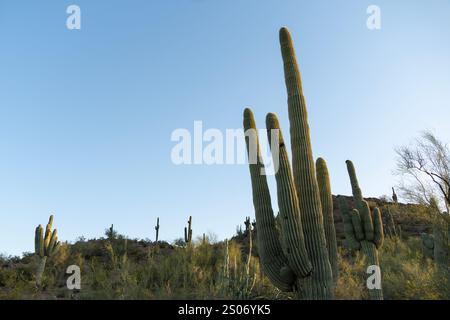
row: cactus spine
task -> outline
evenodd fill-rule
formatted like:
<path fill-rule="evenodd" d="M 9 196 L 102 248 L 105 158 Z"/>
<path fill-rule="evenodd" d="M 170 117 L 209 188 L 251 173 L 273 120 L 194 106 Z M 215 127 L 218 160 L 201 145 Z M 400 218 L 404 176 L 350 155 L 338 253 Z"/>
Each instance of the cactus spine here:
<path fill-rule="evenodd" d="M 354 249 L 360 249 L 366 257 L 367 266 L 377 266 L 379 269 L 378 249 L 383 245 L 384 238 L 383 225 L 380 210 L 376 207 L 371 214 L 368 203 L 363 198 L 354 167 L 352 162 L 348 160 L 346 163 L 351 183 L 352 191 L 356 207 L 353 211 L 349 211 L 347 205 L 342 205 L 340 208 L 344 221 L 344 226 L 350 219 L 351 223 L 351 229 L 349 225 L 347 231 L 350 235 L 349 242 Z M 383 300 L 383 295 L 382 288 L 369 289 L 369 295 L 372 300 Z"/>
<path fill-rule="evenodd" d="M 47 259 L 51 257 L 58 251 L 60 247 L 60 243 L 57 236 L 57 231 L 55 228 L 52 232 L 53 216 L 52 214 L 49 219 L 48 223 L 46 227 L 45 236 L 43 230 L 42 225 L 38 226 L 35 231 L 35 253 L 39 258 L 39 263 L 36 272 L 36 284 L 39 288 L 41 286 L 42 276 L 44 272 Z"/>
<path fill-rule="evenodd" d="M 184 235 L 185 243 L 187 244 L 191 244 L 192 238 L 192 216 L 190 216 L 188 220 L 188 226 L 184 228 Z"/>
<path fill-rule="evenodd" d="M 290 34 L 286 28 L 282 28 L 279 33 L 287 88 L 293 164 L 292 171 L 278 120 L 275 114 L 268 114 L 266 120 L 267 133 L 271 145 L 274 162 L 278 167 L 275 176 L 277 184 L 278 205 L 280 210 L 280 233 L 277 229 L 266 178 L 253 113 L 249 108 L 244 111 L 244 128 L 246 132 L 246 139 L 256 218 L 258 232 L 257 237 L 260 257 L 264 271 L 274 285 L 283 291 L 296 291 L 299 297 L 307 299 L 332 299 L 333 278 L 326 240 L 324 224 L 329 223 L 330 219 L 323 219 L 320 189 L 329 192 L 329 188 L 319 188 L 319 184 L 329 177 L 317 181 L 315 167 L 312 153 L 305 99 L 303 95 L 301 79 Z M 278 141 L 272 142 L 273 132 L 277 133 L 274 138 Z M 276 142 L 277 150 L 272 149 Z"/>
<path fill-rule="evenodd" d="M 158 242 L 159 238 L 159 227 L 160 229 L 159 220 L 159 216 L 157 219 L 157 223 L 155 227 L 156 235 L 156 242 Z"/>

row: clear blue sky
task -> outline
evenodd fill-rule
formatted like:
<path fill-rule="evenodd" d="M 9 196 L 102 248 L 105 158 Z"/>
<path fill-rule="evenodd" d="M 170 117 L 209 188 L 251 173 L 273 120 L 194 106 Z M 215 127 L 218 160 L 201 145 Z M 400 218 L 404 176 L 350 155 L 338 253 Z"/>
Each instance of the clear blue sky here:
<path fill-rule="evenodd" d="M 121 233 L 134 238 L 153 238 L 156 216 L 161 218 L 161 238 L 169 240 L 181 237 L 188 216 L 193 215 L 194 237 L 211 230 L 221 239 L 232 235 L 247 215 L 254 216 L 248 166 L 174 166 L 170 159 L 172 131 L 178 128 L 192 129 L 194 120 L 202 120 L 205 128 L 241 128 L 243 107 L 251 105 L 262 128 L 266 112 L 278 112 L 283 129 L 288 130 L 286 97 L 278 38 L 278 29 L 286 24 L 292 32 L 303 76 L 305 94 L 307 98 L 315 157 L 322 156 L 328 160 L 334 194 L 349 194 L 350 190 L 344 161 L 349 158 L 355 162 L 365 196 L 387 195 L 397 179 L 392 174 L 395 158 L 393 147 L 407 143 L 422 130 L 431 129 L 444 140 L 450 141 L 450 2 L 446 0 L 420 1 L 355 0 L 337 1 L 185 0 L 173 1 L 97 1 L 77 0 L 37 1 L 1 0 L 0 8 L 0 253 L 15 254 L 33 250 L 34 227 L 45 223 L 52 211 L 61 240 L 74 241 L 78 236 L 99 237 L 112 222 Z M 382 17 L 382 30 L 372 32 L 366 28 L 366 8 L 371 4 L 380 5 Z M 82 30 L 66 30 L 66 7 L 71 4 L 80 5 L 82 12 Z"/>

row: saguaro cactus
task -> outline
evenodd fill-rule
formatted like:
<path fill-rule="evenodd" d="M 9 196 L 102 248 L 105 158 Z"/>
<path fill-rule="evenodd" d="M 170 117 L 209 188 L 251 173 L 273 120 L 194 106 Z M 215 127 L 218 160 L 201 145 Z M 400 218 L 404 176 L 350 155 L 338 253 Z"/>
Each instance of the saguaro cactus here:
<path fill-rule="evenodd" d="M 391 237 L 396 238 L 400 236 L 400 230 L 398 225 L 398 227 L 396 226 L 394 218 L 392 214 L 389 206 L 386 206 L 386 209 L 384 210 L 384 214 L 386 218 L 386 231 L 385 233 Z"/>
<path fill-rule="evenodd" d="M 316 162 L 316 167 L 317 177 L 319 188 L 321 200 L 324 223 L 325 234 L 326 238 L 329 257 L 330 263 L 332 268 L 333 278 L 334 282 L 337 283 L 338 273 L 337 245 L 335 227 L 334 223 L 333 208 L 333 202 L 330 183 L 329 175 L 325 160 L 319 157 Z"/>
<path fill-rule="evenodd" d="M 394 187 L 392 187 L 392 199 L 394 203 L 398 203 L 398 198 L 396 193 Z"/>
<path fill-rule="evenodd" d="M 184 233 L 185 243 L 190 244 L 192 240 L 192 216 L 190 216 L 188 220 L 188 227 L 185 227 L 184 229 Z"/>
<path fill-rule="evenodd" d="M 246 217 L 245 222 L 244 220 L 245 228 L 245 234 L 248 235 L 249 231 L 250 233 L 251 227 L 251 222 L 250 217 Z"/>
<path fill-rule="evenodd" d="M 367 266 L 375 266 L 379 269 L 378 249 L 382 246 L 384 239 L 383 225 L 380 210 L 376 207 L 371 214 L 368 203 L 363 198 L 356 175 L 355 169 L 352 162 L 348 160 L 346 163 L 351 183 L 352 191 L 356 208 L 350 211 L 344 201 L 340 201 L 340 210 L 343 217 L 344 223 L 346 230 L 347 241 L 353 249 L 360 249 L 366 257 Z M 374 288 L 369 290 L 369 297 L 374 300 L 379 300 L 383 299 L 383 294 L 381 286 L 380 288 Z"/>
<path fill-rule="evenodd" d="M 329 181 L 327 187 L 318 185 L 328 180 L 328 175 L 324 175 L 325 161 L 320 160 L 322 177 L 317 180 L 311 145 L 305 100 L 303 94 L 300 74 L 290 33 L 285 27 L 280 32 L 280 40 L 288 98 L 292 153 L 292 171 L 278 120 L 275 114 L 268 114 L 266 120 L 267 133 L 271 144 L 274 163 L 279 163 L 275 175 L 277 186 L 278 204 L 280 212 L 280 232 L 277 230 L 261 154 L 254 116 L 250 108 L 244 111 L 244 128 L 246 132 L 246 139 L 257 227 L 257 236 L 259 253 L 263 269 L 273 284 L 283 291 L 295 291 L 301 299 L 332 299 L 333 280 L 325 230 L 334 226 L 323 226 L 331 222 L 329 218 L 324 219 L 321 200 L 329 199 Z M 278 141 L 272 141 L 272 132 L 279 133 L 274 137 Z M 332 243 L 328 247 L 335 247 Z M 321 189 L 324 194 L 321 198 Z M 335 238 L 329 240 L 336 242 Z M 331 237 L 334 232 L 329 232 Z"/>
<path fill-rule="evenodd" d="M 58 251 L 60 247 L 60 243 L 57 236 L 57 231 L 55 228 L 52 232 L 53 216 L 52 214 L 46 227 L 45 236 L 44 235 L 42 225 L 40 225 L 36 228 L 35 235 L 35 253 L 39 258 L 39 263 L 36 272 L 36 284 L 39 288 L 42 280 L 42 276 L 44 272 L 47 259 L 54 255 Z"/>
<path fill-rule="evenodd" d="M 160 229 L 159 220 L 159 216 L 157 219 L 157 223 L 155 227 L 156 235 L 156 242 L 158 242 L 159 238 L 159 227 Z"/>
<path fill-rule="evenodd" d="M 108 238 L 111 240 L 113 240 L 115 237 L 114 225 L 112 223 L 111 226 L 108 230 L 107 233 Z"/>
<path fill-rule="evenodd" d="M 422 247 L 424 256 L 431 258 L 434 258 L 434 236 L 431 234 L 422 233 L 421 235 L 422 241 Z"/>

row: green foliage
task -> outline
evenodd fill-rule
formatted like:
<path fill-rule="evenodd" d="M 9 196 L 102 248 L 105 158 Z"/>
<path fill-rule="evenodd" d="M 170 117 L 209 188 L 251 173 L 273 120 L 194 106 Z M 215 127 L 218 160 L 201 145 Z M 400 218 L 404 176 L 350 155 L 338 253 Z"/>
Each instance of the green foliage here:
<path fill-rule="evenodd" d="M 252 253 L 249 266 L 249 251 L 248 244 L 232 240 L 228 241 L 228 251 L 225 242 L 215 244 L 199 241 L 193 244 L 190 248 L 176 247 L 160 241 L 157 246 L 152 242 L 129 240 L 125 241 L 125 237 L 119 235 L 117 240 L 111 241 L 105 239 L 85 241 L 79 241 L 71 245 L 61 244 L 59 251 L 47 262 L 46 275 L 42 283 L 44 290 L 36 290 L 34 280 L 35 267 L 37 256 L 33 254 L 26 254 L 21 258 L 0 256 L 0 299 L 293 299 L 295 295 L 284 293 L 274 287 L 263 273 L 258 259 Z M 436 263 L 421 254 L 421 238 L 411 238 L 404 240 L 387 238 L 379 253 L 383 279 L 384 299 L 450 299 L 450 280 L 438 271 Z M 362 279 L 366 274 L 366 256 L 361 252 L 338 248 L 338 266 L 340 271 L 335 292 L 335 299 L 370 299 Z M 67 276 L 65 272 L 68 265 L 78 265 L 82 270 L 82 289 L 78 292 L 69 291 L 65 286 Z"/>
<path fill-rule="evenodd" d="M 383 288 L 386 299 L 427 299 L 431 300 L 438 299 L 450 299 L 450 280 L 448 274 L 444 275 L 440 273 L 436 264 L 431 260 L 423 256 L 421 249 L 421 242 L 420 238 L 411 238 L 406 241 L 396 241 L 392 239 L 386 239 L 385 244 L 380 253 L 381 267 L 383 271 Z"/>

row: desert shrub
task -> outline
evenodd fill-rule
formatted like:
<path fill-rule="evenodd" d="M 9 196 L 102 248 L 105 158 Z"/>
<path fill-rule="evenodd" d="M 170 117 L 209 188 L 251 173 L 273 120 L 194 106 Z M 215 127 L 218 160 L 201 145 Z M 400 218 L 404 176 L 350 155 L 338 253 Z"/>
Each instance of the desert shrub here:
<path fill-rule="evenodd" d="M 339 276 L 337 282 L 335 290 L 335 298 L 339 300 L 359 300 L 368 298 L 368 293 L 365 287 L 365 262 L 363 256 L 359 252 L 351 253 L 343 248 L 339 248 L 338 253 Z"/>
<path fill-rule="evenodd" d="M 398 241 L 398 239 L 387 239 L 381 252 L 381 264 L 384 294 L 386 299 L 450 299 L 448 288 L 450 283 L 447 275 L 439 273 L 434 262 L 424 257 L 421 250 L 421 239 L 411 238 L 405 241 Z"/>

